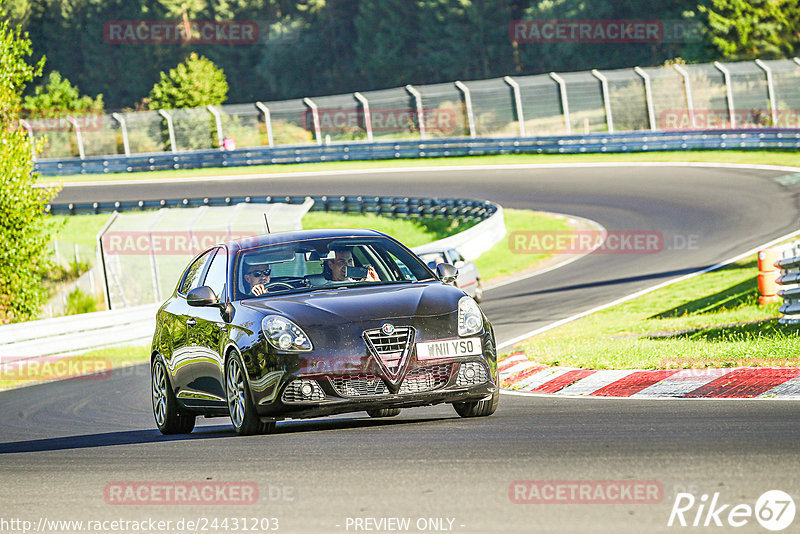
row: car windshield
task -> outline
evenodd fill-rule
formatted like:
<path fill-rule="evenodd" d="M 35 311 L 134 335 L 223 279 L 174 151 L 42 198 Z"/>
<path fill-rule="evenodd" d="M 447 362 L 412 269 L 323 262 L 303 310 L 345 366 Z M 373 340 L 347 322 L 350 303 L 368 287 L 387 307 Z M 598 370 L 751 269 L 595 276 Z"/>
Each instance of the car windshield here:
<path fill-rule="evenodd" d="M 274 244 L 246 249 L 239 252 L 235 262 L 234 281 L 238 300 L 274 294 L 398 283 L 405 283 L 436 279 L 422 262 L 412 253 L 392 240 L 379 237 L 338 237 L 334 238 L 321 238 Z"/>

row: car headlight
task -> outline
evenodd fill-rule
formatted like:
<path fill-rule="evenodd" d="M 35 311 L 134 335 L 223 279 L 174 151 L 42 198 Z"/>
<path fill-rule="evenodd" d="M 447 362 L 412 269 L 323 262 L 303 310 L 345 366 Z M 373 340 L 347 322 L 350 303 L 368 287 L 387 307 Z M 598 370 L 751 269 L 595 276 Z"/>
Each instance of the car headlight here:
<path fill-rule="evenodd" d="M 483 317 L 480 309 L 474 299 L 468 296 L 463 296 L 458 303 L 458 332 L 459 336 L 466 336 L 475 334 L 481 332 L 483 328 Z"/>
<path fill-rule="evenodd" d="M 291 351 L 304 352 L 311 351 L 313 347 L 308 337 L 302 329 L 294 323 L 284 317 L 276 315 L 269 315 L 262 320 L 262 329 L 268 342 L 277 349 L 284 351 Z"/>

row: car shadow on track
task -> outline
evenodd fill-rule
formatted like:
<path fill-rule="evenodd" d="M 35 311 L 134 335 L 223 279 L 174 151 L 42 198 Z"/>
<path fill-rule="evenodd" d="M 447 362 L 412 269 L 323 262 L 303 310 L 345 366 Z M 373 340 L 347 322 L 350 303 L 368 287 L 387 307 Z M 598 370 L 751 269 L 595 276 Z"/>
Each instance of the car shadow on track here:
<path fill-rule="evenodd" d="M 173 441 L 183 441 L 203 439 L 230 438 L 237 437 L 231 426 L 227 425 L 198 426 L 192 434 L 172 435 L 163 435 L 155 429 L 101 433 L 0 443 L 0 454 L 36 452 L 89 448 Z M 421 423 L 451 419 L 445 416 L 437 417 L 393 420 L 360 418 L 307 420 L 288 421 L 279 423 L 271 434 L 290 434 L 334 430 L 340 430 Z"/>

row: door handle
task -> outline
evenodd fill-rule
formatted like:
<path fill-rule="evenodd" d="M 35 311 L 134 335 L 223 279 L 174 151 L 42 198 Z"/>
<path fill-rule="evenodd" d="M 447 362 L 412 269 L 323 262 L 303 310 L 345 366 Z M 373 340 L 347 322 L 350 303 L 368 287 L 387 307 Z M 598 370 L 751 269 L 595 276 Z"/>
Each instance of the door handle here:
<path fill-rule="evenodd" d="M 192 327 L 196 325 L 197 323 L 197 321 L 193 318 L 191 318 L 186 321 L 186 325 Z"/>

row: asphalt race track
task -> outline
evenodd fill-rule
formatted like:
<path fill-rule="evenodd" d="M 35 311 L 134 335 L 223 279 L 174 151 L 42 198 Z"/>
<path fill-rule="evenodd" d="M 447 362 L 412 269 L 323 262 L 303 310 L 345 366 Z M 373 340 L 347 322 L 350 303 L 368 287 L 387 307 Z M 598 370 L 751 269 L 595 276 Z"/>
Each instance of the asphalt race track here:
<path fill-rule="evenodd" d="M 755 508 L 757 499 L 768 490 L 783 490 L 800 503 L 798 406 L 795 402 L 571 399 L 504 395 L 497 413 L 486 419 L 460 420 L 450 406 L 408 410 L 393 420 L 373 420 L 358 414 L 318 420 L 282 422 L 274 435 L 237 438 L 225 419 L 204 420 L 190 437 L 162 438 L 152 422 L 147 367 L 139 366 L 112 373 L 107 379 L 79 379 L 18 389 L 0 394 L 0 532 L 3 519 L 41 520 L 172 519 L 174 532 L 178 518 L 278 518 L 280 532 L 436 531 L 477 532 L 728 532 L 729 511 L 739 503 Z M 689 167 L 595 167 L 585 168 L 423 171 L 306 177 L 294 175 L 245 180 L 173 184 L 65 187 L 56 202 L 175 198 L 191 196 L 342 194 L 487 198 L 506 207 L 544 210 L 588 217 L 610 230 L 662 232 L 666 248 L 656 254 L 593 254 L 564 267 L 487 292 L 483 309 L 493 322 L 500 342 L 655 284 L 716 263 L 798 229 L 798 189 L 774 181 L 783 172 Z M 259 492 L 255 504 L 164 505 L 158 504 L 118 505 L 108 495 L 108 486 L 131 481 L 256 483 Z M 647 503 L 580 504 L 569 498 L 538 504 L 514 503 L 515 481 L 640 481 L 660 488 L 657 499 Z M 683 514 L 689 527 L 667 526 L 678 493 L 692 494 L 697 502 Z M 753 514 L 737 532 L 765 532 Z M 411 518 L 407 529 L 386 530 L 388 518 Z M 730 505 L 715 517 L 705 514 L 716 494 L 716 507 Z M 786 531 L 800 530 L 800 517 Z"/>

